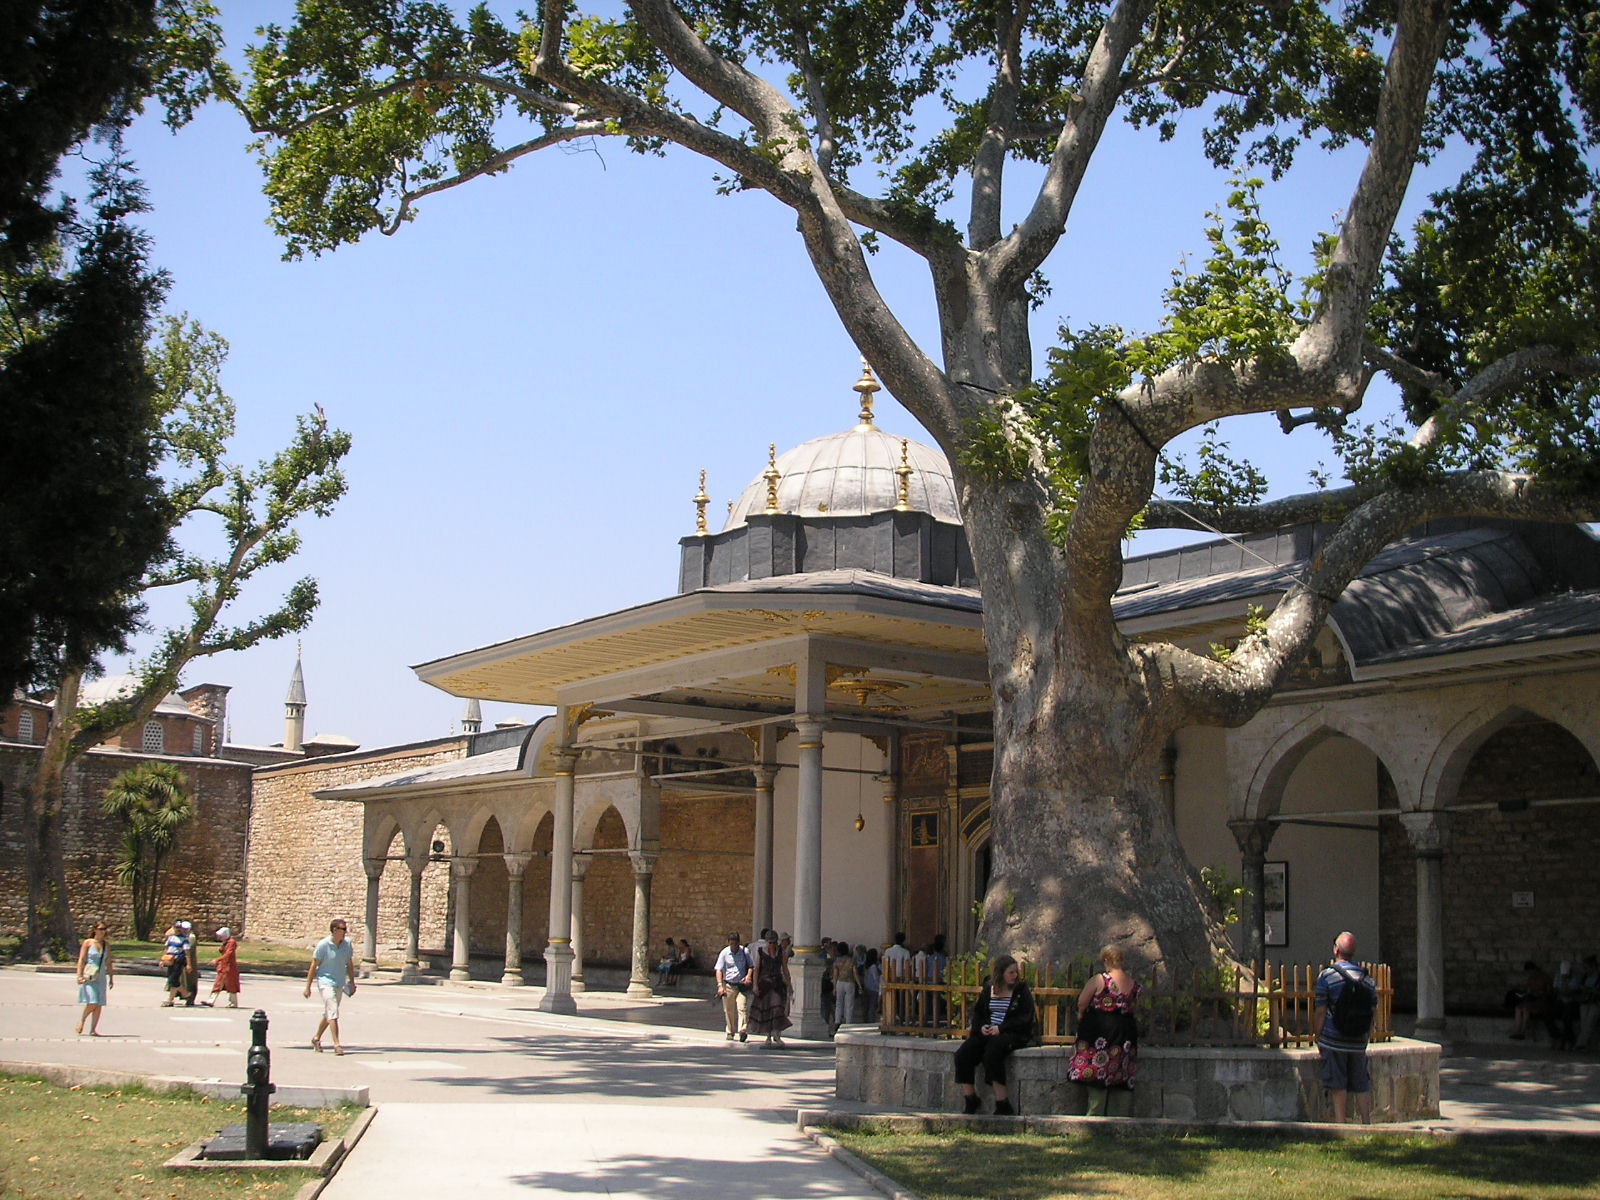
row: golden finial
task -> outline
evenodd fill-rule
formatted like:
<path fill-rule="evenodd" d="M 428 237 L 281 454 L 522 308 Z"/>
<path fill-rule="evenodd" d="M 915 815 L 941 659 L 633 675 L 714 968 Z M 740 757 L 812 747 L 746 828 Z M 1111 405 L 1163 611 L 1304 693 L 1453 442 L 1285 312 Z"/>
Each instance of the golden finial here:
<path fill-rule="evenodd" d="M 858 430 L 874 429 L 873 413 L 873 395 L 882 389 L 875 379 L 869 364 L 863 358 L 863 375 L 852 388 L 861 396 Z"/>
<path fill-rule="evenodd" d="M 769 443 L 769 464 L 763 475 L 767 485 L 767 500 L 765 513 L 769 515 L 777 515 L 780 511 L 778 504 L 778 486 L 781 476 L 776 467 L 776 456 L 775 443 Z"/>
<path fill-rule="evenodd" d="M 900 464 L 894 471 L 898 478 L 898 495 L 895 511 L 906 512 L 911 511 L 909 492 L 909 484 L 914 471 L 909 462 L 909 439 L 902 439 Z"/>
<path fill-rule="evenodd" d="M 728 520 L 731 520 L 733 514 L 735 503 L 733 499 L 727 500 L 727 511 L 726 516 Z"/>
<path fill-rule="evenodd" d="M 696 527 L 696 536 L 709 536 L 710 532 L 706 521 L 706 509 L 710 500 L 705 488 L 707 476 L 707 470 L 701 469 L 699 475 L 699 489 L 693 500 L 697 508 Z"/>

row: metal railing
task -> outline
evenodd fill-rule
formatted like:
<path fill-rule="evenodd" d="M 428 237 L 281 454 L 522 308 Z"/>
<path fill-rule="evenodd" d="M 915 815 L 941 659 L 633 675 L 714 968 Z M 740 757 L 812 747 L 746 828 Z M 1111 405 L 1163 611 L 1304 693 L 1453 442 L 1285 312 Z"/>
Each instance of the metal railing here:
<path fill-rule="evenodd" d="M 1315 984 L 1322 966 L 1269 965 L 1247 968 L 1233 965 L 1204 972 L 1186 987 L 1143 986 L 1137 1010 L 1142 1045 L 1292 1048 L 1314 1046 L 1312 1030 Z M 979 999 L 986 968 L 975 962 L 953 961 L 941 977 L 930 962 L 883 963 L 880 1031 L 886 1034 L 954 1038 L 965 1036 L 971 1021 L 971 1007 Z M 1024 974 L 1034 998 L 1042 1044 L 1071 1044 L 1076 1036 L 1078 995 L 1095 970 L 1081 961 L 1065 968 L 1024 966 Z M 1387 964 L 1364 964 L 1378 987 L 1378 1007 L 1369 1041 L 1382 1043 L 1393 1039 L 1391 970 Z"/>

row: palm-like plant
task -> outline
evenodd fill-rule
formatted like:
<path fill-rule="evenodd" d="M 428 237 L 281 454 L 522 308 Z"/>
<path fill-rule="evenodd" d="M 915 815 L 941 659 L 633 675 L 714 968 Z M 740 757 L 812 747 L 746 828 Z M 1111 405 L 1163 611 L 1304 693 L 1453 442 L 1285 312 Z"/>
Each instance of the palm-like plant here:
<path fill-rule="evenodd" d="M 130 886 L 132 893 L 132 912 L 135 935 L 140 940 L 148 940 L 153 929 L 158 900 L 161 864 L 174 845 L 179 827 L 194 815 L 194 807 L 186 789 L 183 775 L 174 763 L 150 762 L 124 771 L 114 779 L 104 794 L 103 807 L 106 814 L 120 819 L 126 827 L 116 865 L 117 880 Z"/>

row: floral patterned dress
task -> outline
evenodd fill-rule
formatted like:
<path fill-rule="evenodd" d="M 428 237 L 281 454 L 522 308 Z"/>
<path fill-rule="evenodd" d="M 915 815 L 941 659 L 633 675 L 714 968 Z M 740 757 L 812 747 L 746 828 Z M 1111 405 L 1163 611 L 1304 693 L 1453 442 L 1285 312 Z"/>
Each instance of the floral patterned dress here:
<path fill-rule="evenodd" d="M 1103 988 L 1094 996 L 1079 1022 L 1078 1035 L 1069 1069 L 1069 1078 L 1074 1082 L 1105 1088 L 1133 1088 L 1137 1073 L 1137 1051 L 1138 1029 L 1134 1013 L 1140 990 L 1136 981 L 1130 993 L 1116 991 L 1110 975 L 1102 974 Z"/>

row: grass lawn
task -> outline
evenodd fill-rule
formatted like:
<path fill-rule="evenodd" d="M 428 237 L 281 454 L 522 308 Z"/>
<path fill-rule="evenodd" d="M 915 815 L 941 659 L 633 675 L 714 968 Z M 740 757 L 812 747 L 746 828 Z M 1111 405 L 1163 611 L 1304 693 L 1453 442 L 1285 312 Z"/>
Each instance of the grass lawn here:
<path fill-rule="evenodd" d="M 65 1088 L 32 1077 L 0 1075 L 0 1197 L 105 1199 L 109 1197 L 198 1200 L 247 1195 L 289 1199 L 314 1175 L 308 1170 L 171 1172 L 161 1165 L 183 1148 L 245 1118 L 244 1105 L 211 1100 L 191 1094 L 158 1095 L 139 1088 Z M 307 1121 L 322 1124 L 328 1137 L 340 1136 L 362 1110 L 349 1107 L 319 1110 L 273 1108 L 273 1122 Z"/>
<path fill-rule="evenodd" d="M 905 1134 L 868 1130 L 828 1130 L 844 1146 L 924 1200 L 1053 1200 L 1068 1197 L 1136 1197 L 1140 1200 L 1370 1200 L 1469 1200 L 1562 1200 L 1600 1196 L 1600 1145 L 1575 1141 L 1519 1144 L 1466 1139 L 1452 1144 L 1428 1138 L 1378 1135 L 1358 1140 L 1297 1138 L 1231 1130 L 1180 1136 L 1013 1135 L 967 1132 Z"/>
<path fill-rule="evenodd" d="M 269 942 L 240 941 L 238 948 L 238 960 L 242 970 L 263 967 L 295 966 L 303 971 L 309 966 L 311 947 Z M 164 949 L 164 941 L 141 942 L 132 940 L 113 940 L 111 944 L 114 957 L 118 959 L 159 959 Z M 202 970 L 210 972 L 221 946 L 213 940 L 203 939 L 198 942 L 199 959 Z"/>

